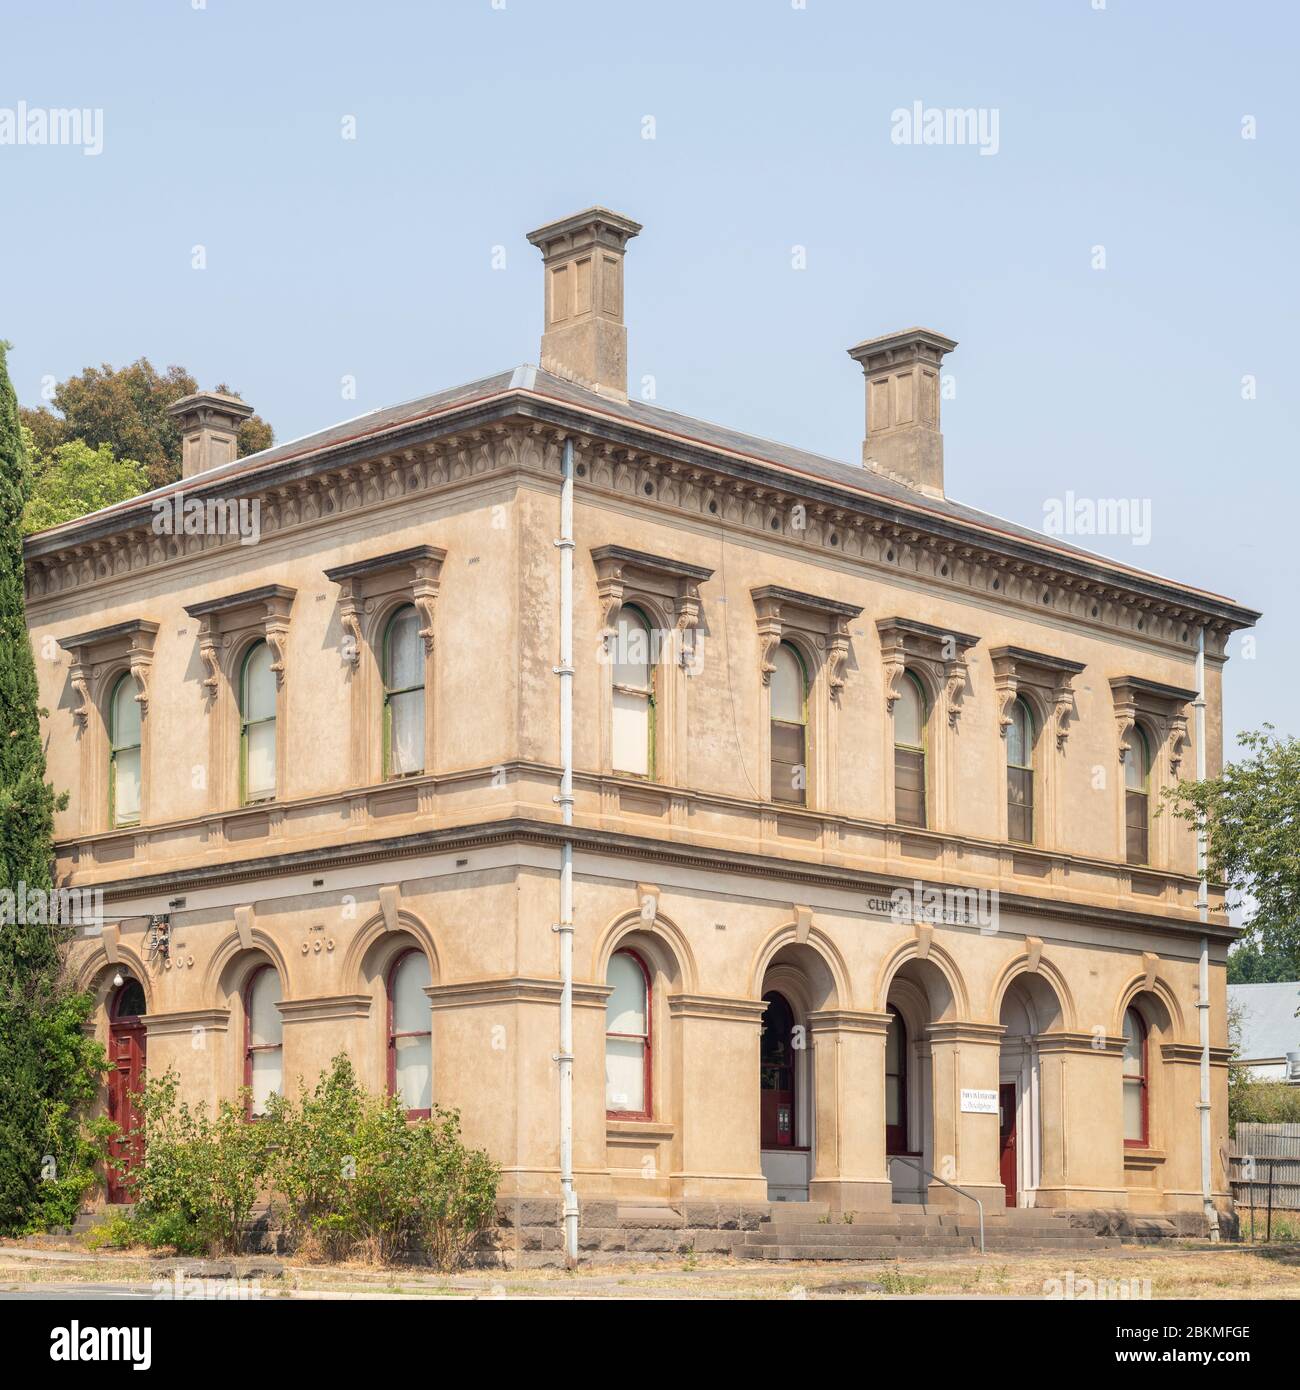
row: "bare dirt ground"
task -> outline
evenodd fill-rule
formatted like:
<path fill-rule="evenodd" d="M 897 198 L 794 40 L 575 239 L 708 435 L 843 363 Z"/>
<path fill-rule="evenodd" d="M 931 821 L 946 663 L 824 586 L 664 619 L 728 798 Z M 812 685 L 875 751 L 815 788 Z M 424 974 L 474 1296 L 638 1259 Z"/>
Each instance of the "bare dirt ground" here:
<path fill-rule="evenodd" d="M 71 1246 L 61 1249 L 0 1243 L 0 1298 L 151 1298 L 372 1299 L 376 1298 L 746 1300 L 786 1298 L 803 1299 L 1053 1298 L 1130 1300 L 1197 1299 L 1300 1299 L 1300 1245 L 1124 1247 L 1100 1255 L 1006 1254 L 949 1256 L 929 1261 L 760 1264 L 748 1262 L 688 1259 L 656 1264 L 584 1267 L 574 1271 L 468 1271 L 446 1276 L 429 1270 L 354 1264 L 319 1266 L 265 1258 L 205 1262 L 152 1255 L 93 1253 Z"/>

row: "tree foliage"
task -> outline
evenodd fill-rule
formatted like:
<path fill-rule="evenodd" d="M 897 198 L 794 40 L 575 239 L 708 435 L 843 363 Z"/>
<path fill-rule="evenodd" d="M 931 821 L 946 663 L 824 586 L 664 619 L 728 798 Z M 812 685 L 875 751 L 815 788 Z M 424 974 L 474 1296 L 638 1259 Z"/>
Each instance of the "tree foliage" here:
<path fill-rule="evenodd" d="M 1168 793 L 1175 815 L 1194 823 L 1204 815 L 1208 833 L 1208 866 L 1211 877 L 1228 885 L 1231 906 L 1239 906 L 1247 895 L 1255 909 L 1247 926 L 1263 954 L 1294 959 L 1300 952 L 1300 739 L 1277 737 L 1269 724 L 1260 731 L 1242 732 L 1237 740 L 1245 755 L 1226 764 L 1218 778 L 1180 783 Z"/>
<path fill-rule="evenodd" d="M 94 1137 L 83 1122 L 105 1065 L 102 1050 L 82 1032 L 90 1001 L 69 991 L 61 978 L 62 928 L 49 922 L 27 923 L 20 920 L 0 926 L 0 1232 L 22 1232 L 49 1222 L 70 1220 L 93 1177 Z M 31 479 L 16 401 L 7 372 L 6 344 L 0 342 L 0 889 L 27 899 L 34 892 L 48 894 L 52 886 L 53 816 L 58 802 L 46 776 L 35 665 L 26 623 L 23 583 L 22 519 Z"/>
<path fill-rule="evenodd" d="M 182 367 L 172 365 L 161 373 L 144 357 L 131 364 L 117 369 L 108 364 L 88 369 L 59 383 L 53 390 L 53 410 L 46 407 L 23 411 L 22 422 L 30 430 L 38 456 L 51 458 L 59 446 L 78 439 L 96 449 L 106 445 L 115 459 L 133 459 L 143 466 L 149 487 L 157 487 L 181 477 L 181 437 L 166 408 L 179 399 L 200 389 L 194 377 Z M 239 451 L 242 456 L 269 447 L 274 437 L 268 423 L 255 414 L 239 428 Z M 224 394 L 237 394 L 223 384 L 216 389 Z"/>
<path fill-rule="evenodd" d="M 117 460 L 108 444 L 95 447 L 77 439 L 57 446 L 51 455 L 32 470 L 31 488 L 24 513 L 23 527 L 26 534 L 46 529 L 140 494 L 149 486 L 144 466 L 132 459 Z"/>

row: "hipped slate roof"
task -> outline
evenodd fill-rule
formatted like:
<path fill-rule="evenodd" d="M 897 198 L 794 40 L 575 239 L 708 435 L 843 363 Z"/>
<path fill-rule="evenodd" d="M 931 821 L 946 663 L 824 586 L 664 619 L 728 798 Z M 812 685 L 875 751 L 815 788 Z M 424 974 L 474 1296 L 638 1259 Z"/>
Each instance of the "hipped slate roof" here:
<path fill-rule="evenodd" d="M 945 497 L 931 497 L 871 470 L 644 403 L 610 399 L 530 364 L 472 382 L 377 410 L 146 493 L 29 537 L 25 547 L 29 557 L 60 551 L 64 546 L 113 532 L 130 516 L 149 516 L 152 501 L 180 490 L 199 497 L 232 480 L 297 471 L 325 454 L 373 453 L 376 447 L 402 447 L 404 436 L 436 428 L 439 417 L 449 416 L 446 429 L 467 429 L 520 413 L 565 427 L 583 428 L 595 433 L 630 433 L 629 443 L 671 455 L 675 450 L 728 456 L 733 462 L 772 467 L 806 483 L 821 484 L 876 500 L 920 525 L 946 522 L 960 531 L 975 527 L 986 544 L 1010 543 L 1040 563 L 1074 560 L 1116 585 L 1140 581 L 1170 597 L 1189 596 L 1239 626 L 1250 626 L 1260 615 L 1220 595 L 1157 576 Z"/>

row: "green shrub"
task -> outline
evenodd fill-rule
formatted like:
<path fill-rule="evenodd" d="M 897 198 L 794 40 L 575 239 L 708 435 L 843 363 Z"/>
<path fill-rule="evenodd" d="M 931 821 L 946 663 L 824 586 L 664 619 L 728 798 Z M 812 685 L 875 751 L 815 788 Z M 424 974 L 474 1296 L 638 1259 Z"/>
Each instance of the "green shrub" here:
<path fill-rule="evenodd" d="M 1240 1067 L 1233 1069 L 1229 1087 L 1229 1133 L 1235 1135 L 1237 1123 L 1300 1123 L 1300 1089 L 1283 1081 L 1251 1080 Z"/>
<path fill-rule="evenodd" d="M 461 1137 L 458 1113 L 435 1109 L 431 1118 L 409 1121 L 400 1097 L 370 1095 L 359 1086 L 347 1056 L 339 1055 L 313 1091 L 297 1104 L 280 1098 L 272 1107 L 267 1122 L 276 1132 L 272 1178 L 280 1200 L 284 1229 L 304 1252 L 339 1259 L 359 1250 L 386 1262 L 423 1253 L 443 1271 L 457 1268 L 494 1212 L 499 1170 L 484 1151 L 467 1149 Z"/>
<path fill-rule="evenodd" d="M 246 1120 L 247 1092 L 241 1092 L 237 1102 L 223 1101 L 212 1118 L 205 1107 L 193 1108 L 178 1099 L 178 1078 L 172 1070 L 148 1079 L 138 1101 L 143 1158 L 131 1173 L 137 1207 L 135 1221 L 142 1244 L 174 1244 L 182 1253 L 235 1252 L 242 1246 L 251 1213 L 266 1185 L 273 1137 L 268 1124 Z"/>
<path fill-rule="evenodd" d="M 443 1271 L 459 1267 L 494 1211 L 500 1171 L 485 1152 L 464 1146 L 457 1112 L 435 1109 L 430 1119 L 408 1120 L 401 1098 L 369 1094 L 358 1084 L 348 1057 L 339 1055 L 311 1092 L 296 1100 L 273 1096 L 264 1117 L 251 1124 L 245 1117 L 245 1095 L 235 1104 L 223 1103 L 214 1117 L 179 1100 L 177 1075 L 172 1071 L 149 1080 L 139 1101 L 144 1158 L 134 1172 L 135 1216 L 113 1222 L 97 1239 L 104 1244 L 173 1245 L 182 1253 L 238 1250 L 257 1199 L 268 1191 L 289 1243 L 304 1254 L 333 1260 L 364 1253 L 386 1262 L 425 1255 Z"/>

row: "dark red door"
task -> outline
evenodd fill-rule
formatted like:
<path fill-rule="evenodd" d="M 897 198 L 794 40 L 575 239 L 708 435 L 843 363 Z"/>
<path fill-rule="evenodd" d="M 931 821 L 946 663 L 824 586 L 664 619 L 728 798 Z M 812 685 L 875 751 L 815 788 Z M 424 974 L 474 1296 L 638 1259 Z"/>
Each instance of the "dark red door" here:
<path fill-rule="evenodd" d="M 1007 1207 L 1015 1207 L 1017 1199 L 1016 1085 L 1012 1083 L 1002 1083 L 999 1088 L 1000 1144 L 1000 1171 L 1006 1194 Z"/>
<path fill-rule="evenodd" d="M 146 1031 L 141 1017 L 145 1009 L 143 992 L 138 982 L 129 979 L 118 989 L 111 1011 L 109 1058 L 112 1066 L 108 1079 L 108 1115 L 118 1126 L 121 1134 L 110 1143 L 107 1182 L 109 1203 L 125 1203 L 133 1200 L 130 1172 L 139 1162 L 143 1153 L 139 1114 L 134 1099 L 142 1088 L 146 1054 Z"/>
<path fill-rule="evenodd" d="M 760 1046 L 760 1112 L 761 1148 L 766 1149 L 795 1147 L 794 1109 L 795 1101 L 793 1035 L 794 1020 L 792 1008 L 779 993 L 768 993 L 764 998 L 767 1006 L 763 1018 Z"/>

